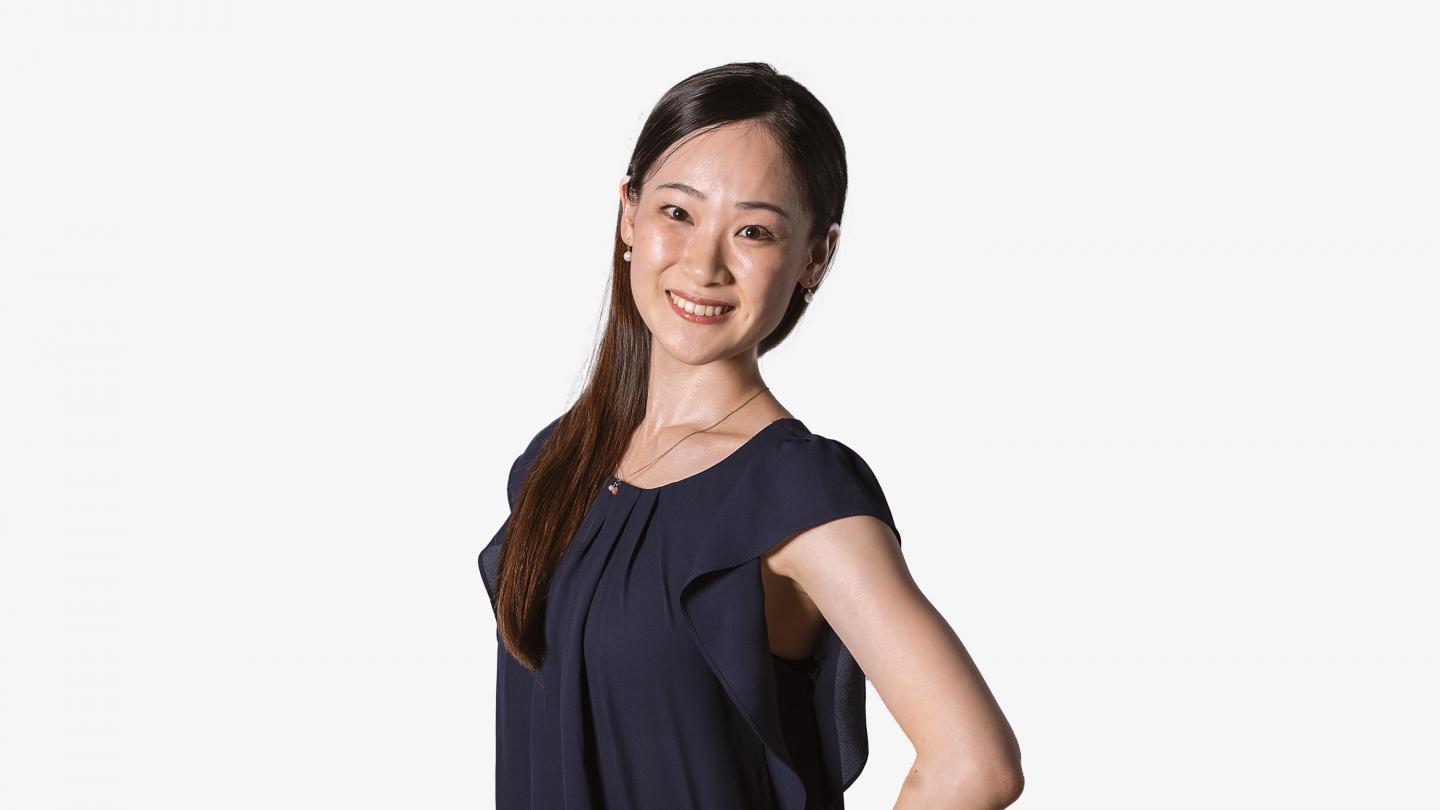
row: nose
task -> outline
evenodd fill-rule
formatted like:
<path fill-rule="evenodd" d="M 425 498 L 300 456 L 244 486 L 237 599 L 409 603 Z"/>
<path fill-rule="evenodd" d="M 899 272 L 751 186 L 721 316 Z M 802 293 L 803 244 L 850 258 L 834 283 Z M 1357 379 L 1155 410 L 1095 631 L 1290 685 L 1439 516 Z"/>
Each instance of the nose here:
<path fill-rule="evenodd" d="M 683 274 L 693 283 L 701 286 L 719 282 L 724 283 L 729 277 L 722 234 L 710 234 L 698 229 L 688 242 L 682 260 Z"/>

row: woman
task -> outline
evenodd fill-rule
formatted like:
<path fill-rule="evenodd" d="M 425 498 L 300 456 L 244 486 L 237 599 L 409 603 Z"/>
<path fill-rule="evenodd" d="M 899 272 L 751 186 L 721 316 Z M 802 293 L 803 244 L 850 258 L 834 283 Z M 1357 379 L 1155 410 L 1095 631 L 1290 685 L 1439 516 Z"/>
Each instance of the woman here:
<path fill-rule="evenodd" d="M 510 516 L 478 559 L 497 620 L 497 804 L 498 808 L 837 808 L 867 759 L 863 685 L 868 676 L 918 751 L 896 807 L 1001 808 L 1014 801 L 1023 785 L 1015 737 L 964 649 L 909 576 L 884 494 L 867 463 L 844 443 L 812 433 L 782 405 L 761 378 L 757 359 L 785 338 L 813 299 L 835 252 L 848 179 L 842 139 L 827 111 L 806 89 L 764 63 L 730 64 L 689 77 L 663 96 L 644 125 L 622 184 L 608 320 L 587 385 L 575 403 L 537 432 L 510 468 Z"/>

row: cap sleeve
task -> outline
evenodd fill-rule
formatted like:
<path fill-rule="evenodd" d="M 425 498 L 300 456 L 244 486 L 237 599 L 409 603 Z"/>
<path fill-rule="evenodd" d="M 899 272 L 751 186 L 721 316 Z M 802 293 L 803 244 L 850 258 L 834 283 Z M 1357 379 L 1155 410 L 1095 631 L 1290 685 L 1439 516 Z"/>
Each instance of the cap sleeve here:
<path fill-rule="evenodd" d="M 548 437 L 562 417 L 557 416 L 534 435 L 527 446 L 512 463 L 507 480 L 507 503 L 512 513 L 521 486 L 532 462 Z M 496 602 L 496 580 L 502 542 L 509 520 L 509 514 L 492 539 L 481 551 L 478 558 L 479 569 L 493 610 Z"/>
<path fill-rule="evenodd" d="M 872 515 L 889 526 L 898 541 L 900 537 L 881 487 L 868 464 L 844 443 L 814 434 L 785 438 L 753 459 L 721 501 L 679 595 L 681 610 L 692 629 L 701 653 L 737 708 L 764 744 L 783 810 L 803 810 L 807 807 L 805 783 L 785 742 L 764 610 L 760 558 L 783 540 L 804 529 L 849 516 Z M 813 698 L 826 797 L 807 806 L 843 808 L 843 791 L 857 778 L 868 756 L 865 710 L 865 674 L 828 623 L 823 624 Z"/>

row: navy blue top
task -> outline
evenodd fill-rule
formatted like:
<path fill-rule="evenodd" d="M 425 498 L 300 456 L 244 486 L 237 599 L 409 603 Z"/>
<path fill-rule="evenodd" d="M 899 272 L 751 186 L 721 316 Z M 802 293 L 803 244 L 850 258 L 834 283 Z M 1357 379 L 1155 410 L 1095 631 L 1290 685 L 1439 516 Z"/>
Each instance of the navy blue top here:
<path fill-rule="evenodd" d="M 759 559 L 778 542 L 803 529 L 842 517 L 866 514 L 882 519 L 900 538 L 880 485 L 863 458 L 841 442 L 811 433 L 798 418 L 775 419 L 720 462 L 693 475 L 653 489 L 620 483 L 618 495 L 601 486 L 551 578 L 544 630 L 548 656 L 533 676 L 497 641 L 496 730 L 496 800 L 500 810 L 669 808 L 811 810 L 843 807 L 843 792 L 861 772 L 868 754 L 865 714 L 865 674 L 826 622 L 815 658 L 795 662 L 770 653 Z M 540 430 L 510 468 L 508 492 L 511 510 L 530 464 L 559 419 Z M 493 607 L 504 524 L 478 556 L 482 577 Z"/>

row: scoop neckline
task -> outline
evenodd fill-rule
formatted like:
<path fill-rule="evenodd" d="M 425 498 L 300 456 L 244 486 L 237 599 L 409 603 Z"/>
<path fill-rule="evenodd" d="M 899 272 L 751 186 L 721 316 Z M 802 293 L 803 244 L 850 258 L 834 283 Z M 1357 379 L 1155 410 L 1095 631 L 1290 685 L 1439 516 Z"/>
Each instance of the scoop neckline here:
<path fill-rule="evenodd" d="M 801 420 L 795 417 L 781 417 L 770 422 L 746 440 L 733 451 L 710 466 L 682 478 L 654 487 L 642 487 L 626 481 L 620 481 L 621 487 L 629 487 L 641 493 L 651 493 L 663 491 L 693 480 L 720 468 L 733 461 L 737 460 L 751 449 L 759 444 L 759 440 L 781 423 L 787 422 L 799 424 L 803 424 Z"/>

